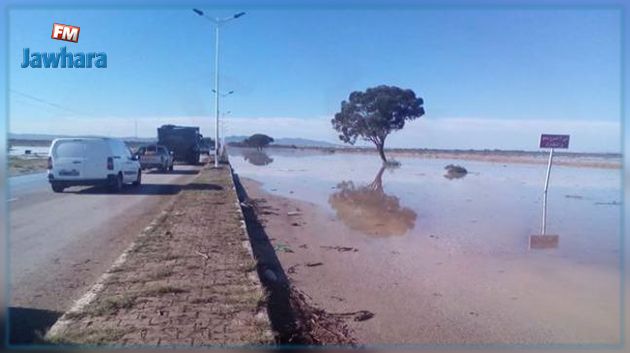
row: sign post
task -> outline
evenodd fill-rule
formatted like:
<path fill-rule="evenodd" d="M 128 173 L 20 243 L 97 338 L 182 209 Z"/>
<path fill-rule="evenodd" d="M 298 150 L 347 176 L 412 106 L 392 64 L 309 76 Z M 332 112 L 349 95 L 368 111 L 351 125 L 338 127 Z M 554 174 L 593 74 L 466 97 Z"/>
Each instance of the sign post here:
<path fill-rule="evenodd" d="M 548 186 L 549 183 L 550 173 L 553 161 L 553 154 L 554 150 L 555 149 L 551 148 L 549 156 L 547 172 L 546 171 L 546 176 L 543 197 L 543 207 L 542 222 L 541 233 L 543 236 L 546 232 L 546 218 Z"/>
<path fill-rule="evenodd" d="M 540 148 L 549 148 L 550 150 L 544 188 L 541 233 L 540 235 L 531 235 L 529 245 L 530 249 L 554 248 L 558 246 L 559 240 L 559 235 L 547 235 L 546 232 L 547 210 L 547 199 L 550 174 L 553 161 L 553 157 L 554 149 L 558 148 L 563 149 L 567 149 L 569 146 L 570 135 L 560 135 L 542 134 L 540 140 Z"/>

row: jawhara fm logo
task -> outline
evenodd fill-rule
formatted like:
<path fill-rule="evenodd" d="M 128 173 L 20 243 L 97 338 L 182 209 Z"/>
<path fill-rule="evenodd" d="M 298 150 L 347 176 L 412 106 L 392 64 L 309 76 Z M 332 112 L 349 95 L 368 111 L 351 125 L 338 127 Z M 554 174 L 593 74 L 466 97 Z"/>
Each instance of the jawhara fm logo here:
<path fill-rule="evenodd" d="M 24 48 L 21 68 L 107 68 L 107 54 L 103 52 L 90 52 L 86 53 L 80 52 L 71 53 L 65 46 L 60 48 L 58 52 L 31 52 L 30 48 Z M 80 27 L 63 24 L 54 23 L 52 30 L 51 39 L 65 41 L 73 43 L 79 43 Z"/>

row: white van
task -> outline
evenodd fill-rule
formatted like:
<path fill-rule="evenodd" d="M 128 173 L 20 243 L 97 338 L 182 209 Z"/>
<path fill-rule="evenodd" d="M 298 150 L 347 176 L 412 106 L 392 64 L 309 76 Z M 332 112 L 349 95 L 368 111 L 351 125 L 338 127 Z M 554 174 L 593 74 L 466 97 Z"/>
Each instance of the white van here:
<path fill-rule="evenodd" d="M 114 192 L 120 191 L 125 183 L 131 183 L 139 186 L 141 182 L 141 166 L 137 159 L 122 140 L 110 138 L 60 138 L 53 141 L 50 148 L 48 160 L 48 178 L 54 192 L 62 192 L 66 188 L 72 186 L 84 186 L 106 185 Z"/>

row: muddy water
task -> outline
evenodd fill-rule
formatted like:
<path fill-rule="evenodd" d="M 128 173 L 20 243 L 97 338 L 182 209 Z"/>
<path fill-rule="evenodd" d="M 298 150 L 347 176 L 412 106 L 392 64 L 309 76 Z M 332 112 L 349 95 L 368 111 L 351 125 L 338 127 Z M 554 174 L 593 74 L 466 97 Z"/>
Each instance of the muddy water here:
<path fill-rule="evenodd" d="M 20 156 L 25 155 L 26 151 L 28 150 L 32 151 L 29 153 L 34 154 L 42 155 L 46 156 L 48 154 L 49 150 L 49 146 L 13 146 L 9 151 L 9 155 L 12 156 Z"/>
<path fill-rule="evenodd" d="M 405 305 L 380 305 L 365 299 L 365 305 L 372 305 L 379 315 L 364 326 L 365 337 L 380 342 L 401 343 L 617 343 L 619 336 L 619 257 L 621 229 L 621 172 L 616 169 L 556 167 L 552 170 L 548 203 L 547 234 L 559 235 L 559 244 L 552 249 L 536 250 L 529 249 L 529 235 L 541 233 L 542 191 L 546 166 L 514 163 L 490 163 L 477 161 L 399 158 L 400 168 L 382 169 L 375 155 L 305 152 L 286 150 L 269 150 L 264 153 L 232 149 L 231 161 L 239 175 L 259 181 L 264 190 L 273 194 L 314 203 L 346 230 L 335 234 L 319 234 L 323 241 L 337 240 L 362 249 L 360 269 L 370 271 L 374 298 L 399 298 Z M 461 178 L 446 178 L 444 167 L 449 164 L 463 165 L 469 173 Z M 335 276 L 341 276 L 340 284 L 361 291 L 365 286 L 347 285 L 353 264 L 348 263 L 349 269 L 334 269 Z"/>

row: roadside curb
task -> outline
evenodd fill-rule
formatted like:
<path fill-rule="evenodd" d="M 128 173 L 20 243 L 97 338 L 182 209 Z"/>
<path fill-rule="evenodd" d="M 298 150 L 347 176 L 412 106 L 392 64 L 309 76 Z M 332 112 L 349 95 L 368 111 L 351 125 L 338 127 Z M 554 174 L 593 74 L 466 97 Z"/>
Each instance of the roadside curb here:
<path fill-rule="evenodd" d="M 231 189 L 236 197 L 235 206 L 238 212 L 240 223 L 240 227 L 246 240 L 242 241 L 242 245 L 247 251 L 254 262 L 258 265 L 258 261 L 254 255 L 254 254 L 246 224 L 245 217 L 242 210 L 241 203 L 236 187 L 235 174 L 231 165 L 229 162 L 225 165 L 229 168 L 231 183 Z M 261 307 L 255 317 L 260 323 L 264 323 L 268 327 L 272 327 L 272 324 L 267 312 L 268 310 L 266 302 L 263 308 Z M 252 271 L 249 276 L 250 280 L 254 283 L 256 290 L 267 295 L 266 291 L 258 275 L 257 271 Z M 270 337 L 274 337 L 272 330 L 266 330 L 265 336 Z"/>

